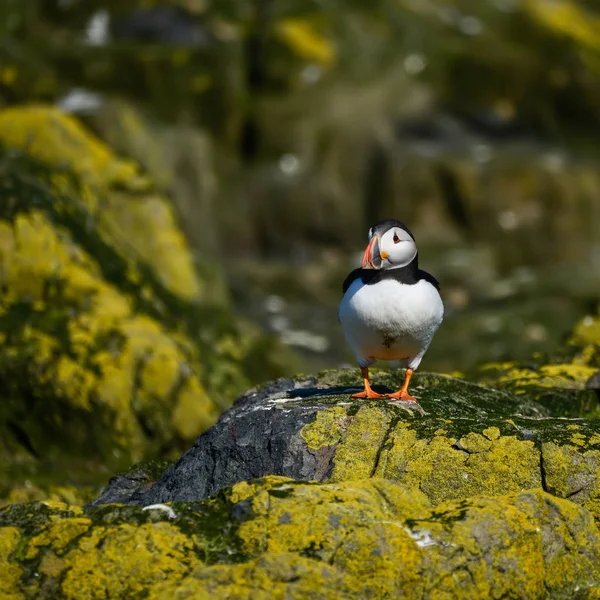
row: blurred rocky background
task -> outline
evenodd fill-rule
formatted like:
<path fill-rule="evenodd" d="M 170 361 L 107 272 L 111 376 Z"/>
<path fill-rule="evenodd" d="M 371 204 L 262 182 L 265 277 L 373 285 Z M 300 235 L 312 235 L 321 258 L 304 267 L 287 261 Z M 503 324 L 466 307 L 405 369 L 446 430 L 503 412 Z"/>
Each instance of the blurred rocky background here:
<path fill-rule="evenodd" d="M 600 10 L 593 0 L 325 0 L 190 0 L 117 2 L 110 0 L 1 0 L 0 11 L 0 410 L 2 481 L 68 470 L 72 480 L 95 482 L 138 459 L 179 454 L 244 388 L 279 376 L 353 364 L 335 317 L 344 275 L 356 265 L 371 223 L 390 216 L 407 222 L 417 237 L 422 265 L 440 280 L 448 315 L 423 364 L 424 370 L 471 373 L 484 362 L 526 360 L 535 353 L 558 354 L 574 325 L 594 327 L 600 295 L 600 174 L 597 163 L 600 128 Z"/>

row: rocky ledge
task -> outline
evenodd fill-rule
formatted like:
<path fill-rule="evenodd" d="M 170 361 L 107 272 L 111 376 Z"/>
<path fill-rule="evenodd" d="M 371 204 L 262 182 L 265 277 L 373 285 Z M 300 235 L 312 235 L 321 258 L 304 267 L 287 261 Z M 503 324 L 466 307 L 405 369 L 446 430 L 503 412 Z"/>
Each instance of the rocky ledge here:
<path fill-rule="evenodd" d="M 564 392 L 519 394 L 440 375 L 415 375 L 413 392 L 421 404 L 361 401 L 350 398 L 360 382 L 355 371 L 342 371 L 278 381 L 244 395 L 172 466 L 140 465 L 111 480 L 103 494 L 84 509 L 50 501 L 9 505 L 0 509 L 0 590 L 12 590 L 3 599 L 48 598 L 253 599 L 482 598 L 600 598 L 600 420 L 564 416 L 579 411 L 570 405 L 594 402 L 595 393 L 566 384 Z M 393 390 L 400 384 L 398 375 L 376 372 L 375 389 Z"/>
<path fill-rule="evenodd" d="M 140 470 L 114 478 L 93 505 L 114 502 L 145 505 L 160 502 L 199 501 L 235 483 L 273 474 L 299 480 L 334 482 L 383 478 L 421 490 L 434 505 L 444 501 L 482 495 L 495 496 L 539 488 L 582 505 L 600 517 L 600 420 L 565 417 L 567 401 L 576 404 L 579 392 L 546 394 L 540 402 L 538 394 L 520 395 L 441 375 L 416 374 L 412 390 L 420 402 L 397 404 L 384 399 L 368 401 L 352 399 L 351 394 L 359 389 L 359 376 L 353 371 L 330 371 L 315 377 L 283 379 L 241 396 L 230 410 L 224 413 L 216 425 L 199 436 L 194 446 L 154 482 L 151 477 L 140 477 Z M 383 392 L 399 388 L 401 376 L 382 372 L 375 375 L 376 389 Z"/>

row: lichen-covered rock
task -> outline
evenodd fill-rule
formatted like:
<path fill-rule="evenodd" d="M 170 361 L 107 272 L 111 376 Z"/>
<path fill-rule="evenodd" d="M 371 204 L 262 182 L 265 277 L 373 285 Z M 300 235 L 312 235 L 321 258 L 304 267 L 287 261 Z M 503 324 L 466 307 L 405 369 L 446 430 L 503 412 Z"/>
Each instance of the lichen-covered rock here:
<path fill-rule="evenodd" d="M 46 500 L 73 505 L 82 505 L 90 501 L 96 496 L 98 491 L 97 486 L 54 485 L 44 486 L 34 484 L 30 481 L 26 481 L 21 485 L 6 485 L 4 489 L 0 491 L 0 507 L 4 505 Z"/>
<path fill-rule="evenodd" d="M 14 598 L 149 598 L 153 600 L 192 599 L 348 599 L 381 598 L 438 599 L 502 597 L 533 599 L 568 597 L 578 589 L 600 585 L 600 534 L 588 510 L 537 489 L 495 498 L 474 498 L 444 502 L 433 508 L 424 492 L 379 478 L 325 484 L 303 483 L 280 477 L 269 477 L 237 484 L 202 502 L 142 507 L 107 505 L 86 511 L 58 503 L 32 503 L 0 508 L 0 573 Z"/>
<path fill-rule="evenodd" d="M 116 501 L 145 504 L 158 502 L 199 500 L 237 482 L 273 474 L 297 479 L 337 482 L 384 478 L 421 490 L 434 505 L 453 499 L 510 494 L 533 488 L 543 488 L 558 496 L 584 505 L 600 517 L 600 421 L 580 418 L 564 419 L 561 406 L 493 389 L 441 375 L 415 374 L 413 390 L 426 414 L 385 400 L 363 401 L 349 397 L 360 385 L 359 374 L 353 371 L 327 372 L 319 376 L 278 381 L 239 397 L 233 408 L 222 415 L 218 423 L 199 437 L 193 447 L 153 484 L 137 487 L 131 481 L 123 494 L 123 479 L 116 485 L 109 485 L 93 504 Z M 377 389 L 396 389 L 401 383 L 401 376 L 382 372 L 373 372 Z"/>
<path fill-rule="evenodd" d="M 66 168 L 77 176 L 82 187 L 78 198 L 89 214 L 89 219 L 100 221 L 99 227 L 112 237 L 114 248 L 130 258 L 137 256 L 148 265 L 158 279 L 173 293 L 187 299 L 196 299 L 202 294 L 201 283 L 194 269 L 192 257 L 187 249 L 185 239 L 176 224 L 172 208 L 166 199 L 155 194 L 151 182 L 141 175 L 135 163 L 118 158 L 106 145 L 85 130 L 72 118 L 55 108 L 34 105 L 25 107 L 10 108 L 0 111 L 0 142 L 13 148 L 21 149 L 50 167 L 64 171 Z M 57 187 L 67 192 L 68 183 L 56 175 L 54 181 Z"/>
<path fill-rule="evenodd" d="M 513 394 L 535 400 L 551 408 L 554 415 L 596 417 L 600 416 L 600 408 L 598 402 L 600 395 L 600 380 L 598 376 L 600 364 L 600 328 L 598 316 L 586 315 L 574 328 L 558 355 L 550 357 L 540 353 L 534 355 L 525 365 L 514 362 L 483 364 L 473 375 L 476 381 L 486 386 L 508 391 Z"/>
<path fill-rule="evenodd" d="M 598 306 L 595 315 L 588 314 L 577 323 L 568 341 L 571 347 L 577 350 L 576 360 L 581 363 L 596 367 L 600 367 L 600 306 Z"/>
<path fill-rule="evenodd" d="M 236 565 L 217 565 L 200 568 L 178 582 L 170 582 L 158 585 L 152 591 L 149 596 L 150 600 L 259 600 L 299 600 L 310 598 L 317 600 L 335 600 L 358 599 L 357 592 L 348 585 L 353 583 L 353 578 L 347 577 L 334 567 L 307 557 L 291 553 L 283 554 L 268 554 L 247 563 Z"/>
<path fill-rule="evenodd" d="M 77 508 L 58 503 L 45 502 L 36 504 L 11 505 L 0 510 L 0 540 L 4 535 L 4 522 L 14 522 L 19 528 L 8 527 L 8 531 L 17 531 L 22 536 L 19 545 L 3 556 L 0 551 L 0 571 L 18 568 L 18 564 L 26 564 L 28 568 L 22 569 L 17 584 L 9 588 L 22 592 L 17 598 L 53 598 L 60 597 L 69 599 L 94 598 L 137 598 L 152 585 L 171 577 L 180 578 L 200 563 L 194 540 L 169 523 L 158 520 L 150 513 L 139 513 L 136 520 L 114 522 L 110 514 L 98 515 L 95 521 Z"/>
<path fill-rule="evenodd" d="M 222 285 L 213 277 L 199 278 L 168 198 L 158 195 L 134 163 L 119 158 L 72 118 L 51 107 L 31 106 L 0 110 L 0 156 L 3 164 L 0 182 L 0 437 L 0 484 L 34 478 L 40 468 L 46 475 L 60 471 L 62 479 L 97 482 L 113 470 L 160 452 L 175 451 L 212 424 L 231 398 L 249 384 L 241 366 L 253 342 L 240 334 L 232 320 Z M 100 470 L 90 466 L 101 462 Z"/>

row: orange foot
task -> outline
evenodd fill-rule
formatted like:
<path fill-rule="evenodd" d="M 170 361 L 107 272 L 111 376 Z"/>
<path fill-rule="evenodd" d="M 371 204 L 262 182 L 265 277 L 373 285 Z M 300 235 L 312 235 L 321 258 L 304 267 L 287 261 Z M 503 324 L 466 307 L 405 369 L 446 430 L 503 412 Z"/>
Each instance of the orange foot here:
<path fill-rule="evenodd" d="M 352 395 L 353 398 L 372 399 L 382 398 L 385 396 L 374 391 L 369 387 L 369 388 L 361 392 Z"/>
<path fill-rule="evenodd" d="M 388 398 L 394 399 L 398 399 L 402 401 L 408 401 L 417 402 L 416 398 L 415 398 L 408 394 L 408 389 L 409 383 L 413 373 L 413 369 L 407 368 L 406 370 L 404 383 L 401 389 L 394 393 L 387 395 Z"/>
<path fill-rule="evenodd" d="M 408 401 L 417 402 L 417 400 L 406 391 L 402 390 L 399 391 L 391 394 L 386 395 L 389 398 L 394 399 L 398 399 L 404 401 Z"/>
<path fill-rule="evenodd" d="M 368 367 L 361 367 L 361 373 L 363 377 L 364 391 L 351 395 L 355 398 L 370 399 L 375 399 L 384 397 L 384 395 L 379 394 L 373 391 L 370 386 L 369 378 Z"/>

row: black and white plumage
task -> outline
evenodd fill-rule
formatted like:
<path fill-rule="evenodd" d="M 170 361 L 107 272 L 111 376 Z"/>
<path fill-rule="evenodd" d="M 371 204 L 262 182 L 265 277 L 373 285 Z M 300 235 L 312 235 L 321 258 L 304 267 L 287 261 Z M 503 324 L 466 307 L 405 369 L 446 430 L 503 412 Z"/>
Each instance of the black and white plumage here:
<path fill-rule="evenodd" d="M 364 254 L 361 267 L 351 272 L 343 284 L 344 295 L 338 310 L 338 316 L 348 342 L 362 371 L 366 390 L 354 396 L 372 398 L 381 397 L 371 390 L 368 379 L 368 367 L 376 360 L 399 360 L 407 370 L 404 386 L 401 390 L 388 396 L 405 400 L 415 400 L 406 392 L 412 373 L 419 365 L 443 319 L 444 309 L 437 281 L 432 275 L 418 268 L 418 254 L 415 240 L 409 229 L 401 221 L 387 220 L 374 226 L 369 232 L 369 243 Z"/>

